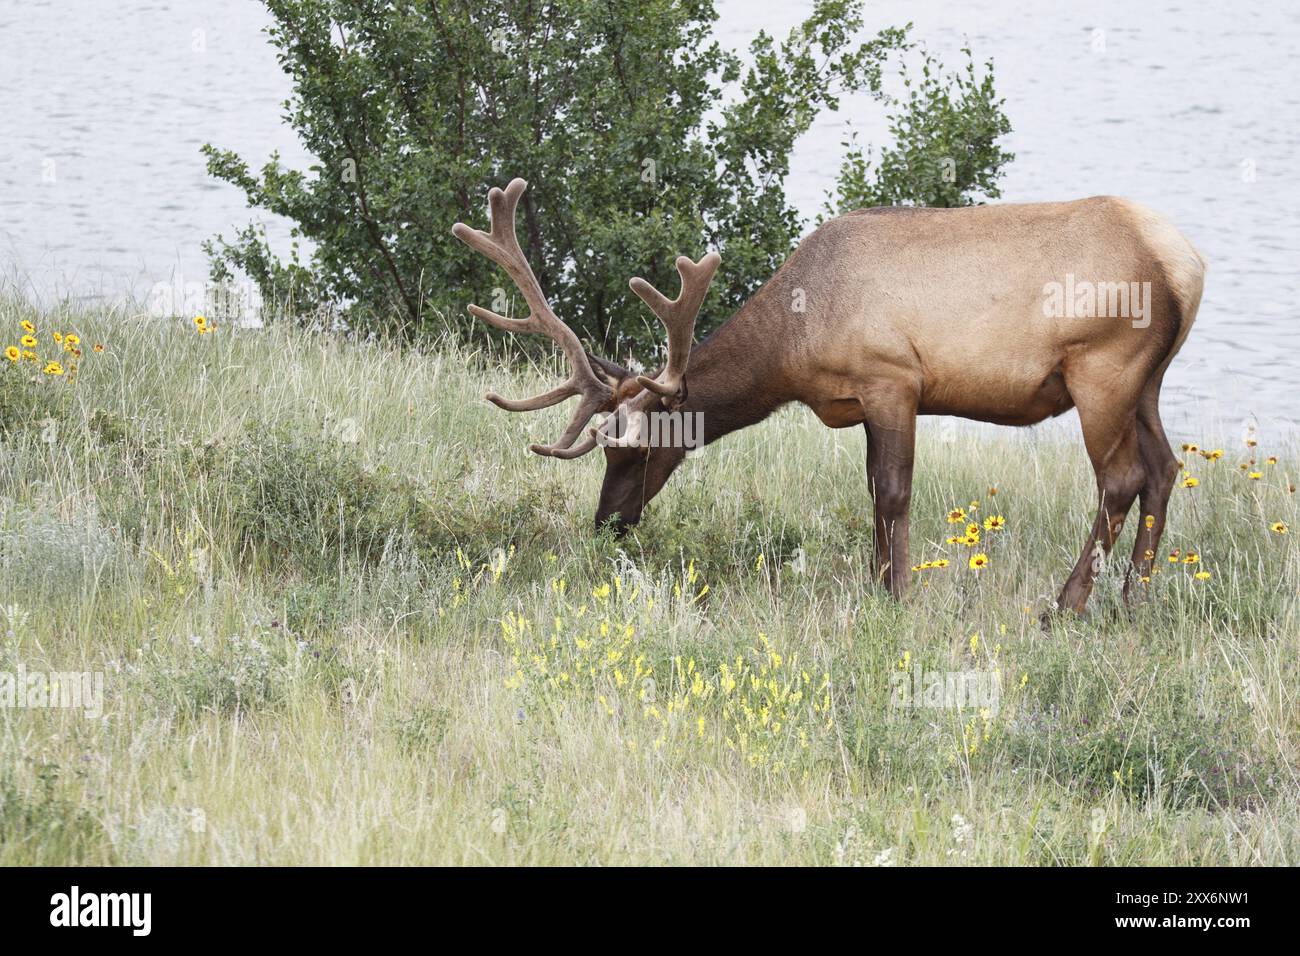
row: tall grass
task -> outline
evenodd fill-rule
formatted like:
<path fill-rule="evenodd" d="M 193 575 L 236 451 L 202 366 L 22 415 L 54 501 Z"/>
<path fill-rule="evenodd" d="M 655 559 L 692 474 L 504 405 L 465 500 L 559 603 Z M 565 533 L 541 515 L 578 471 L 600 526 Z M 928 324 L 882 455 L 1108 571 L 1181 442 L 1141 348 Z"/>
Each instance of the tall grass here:
<path fill-rule="evenodd" d="M 1176 489 L 1160 570 L 1137 608 L 1121 602 L 1122 560 L 1107 565 L 1087 617 L 1038 622 L 1074 560 L 1092 516 L 1094 485 L 1079 442 L 1049 429 L 973 433 L 922 426 L 913 510 L 913 561 L 947 558 L 950 566 L 920 571 L 908 600 L 895 605 L 868 582 L 871 518 L 860 430 L 831 431 L 795 408 L 689 458 L 632 536 L 620 541 L 592 530 L 600 454 L 566 464 L 529 455 L 527 441 L 559 433 L 566 410 L 508 416 L 480 400 L 487 387 L 523 395 L 555 370 L 517 370 L 449 346 L 418 351 L 281 328 L 197 333 L 189 323 L 148 321 L 107 310 L 38 312 L 12 301 L 0 305 L 0 349 L 30 320 L 46 344 L 52 331 L 78 333 L 85 351 L 74 383 L 25 363 L 0 366 L 0 673 L 96 670 L 107 675 L 103 718 L 68 709 L 0 708 L 0 863 L 313 864 L 391 863 L 1274 864 L 1300 862 L 1297 761 L 1300 736 L 1296 449 L 1263 434 L 1259 447 L 1192 433 L 1174 439 L 1226 450 L 1221 461 L 1185 454 L 1198 487 Z M 993 707 L 899 706 L 897 687 L 917 673 L 996 672 L 1000 693 Z M 952 508 L 1007 518 L 975 548 L 947 543 Z M 974 549 L 991 559 L 978 574 L 966 566 Z"/>

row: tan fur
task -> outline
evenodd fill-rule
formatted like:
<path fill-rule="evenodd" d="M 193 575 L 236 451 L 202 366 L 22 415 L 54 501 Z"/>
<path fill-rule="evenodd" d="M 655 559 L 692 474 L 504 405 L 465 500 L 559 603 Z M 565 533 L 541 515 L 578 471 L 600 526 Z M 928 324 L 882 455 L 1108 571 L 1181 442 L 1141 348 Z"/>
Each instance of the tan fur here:
<path fill-rule="evenodd" d="M 841 426 L 892 414 L 876 402 L 873 384 L 883 374 L 918 392 L 919 414 L 950 414 L 1009 424 L 1030 424 L 1071 407 L 1059 377 L 1082 348 L 1088 350 L 1091 364 L 1115 377 L 1142 376 L 1168 355 L 1167 344 L 1185 339 L 1180 314 L 1194 315 L 1203 270 L 1196 252 L 1163 218 L 1124 200 L 1102 197 L 1068 203 L 989 206 L 950 210 L 871 210 L 835 219 L 811 235 L 760 295 L 789 300 L 799 288 L 809 304 L 807 316 L 776 317 L 768 309 L 766 321 L 782 325 L 797 342 L 782 370 L 791 391 L 831 424 Z M 1048 319 L 1041 314 L 1046 283 L 1064 281 L 1067 272 L 1089 282 L 1152 282 L 1153 295 L 1166 288 L 1180 303 L 1179 313 L 1153 314 L 1151 328 L 1135 329 L 1121 319 Z M 860 406 L 856 419 L 845 410 L 846 402 Z"/>
<path fill-rule="evenodd" d="M 1159 263 L 1186 319 L 1182 326 L 1167 360 L 1172 360 L 1183 344 L 1193 325 L 1202 297 L 1206 264 L 1202 256 L 1191 244 L 1168 220 L 1146 207 L 1128 200 L 1116 199 L 1117 203 L 1126 211 L 1152 251 L 1153 258 Z"/>

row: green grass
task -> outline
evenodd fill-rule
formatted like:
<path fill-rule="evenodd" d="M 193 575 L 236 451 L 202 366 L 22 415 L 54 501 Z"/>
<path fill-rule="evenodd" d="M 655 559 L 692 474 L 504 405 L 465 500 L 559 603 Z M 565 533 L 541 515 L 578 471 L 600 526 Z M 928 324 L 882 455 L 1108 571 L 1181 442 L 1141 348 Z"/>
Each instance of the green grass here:
<path fill-rule="evenodd" d="M 1295 445 L 1229 442 L 1220 462 L 1187 456 L 1200 487 L 1176 489 L 1166 547 L 1198 552 L 1208 581 L 1162 559 L 1147 600 L 1132 610 L 1120 602 L 1121 562 L 1106 568 L 1087 617 L 1038 623 L 1076 556 L 1093 513 L 1093 483 L 1078 440 L 1049 431 L 955 432 L 923 424 L 913 507 L 913 561 L 949 556 L 952 566 L 925 572 L 900 606 L 868 582 L 871 527 L 860 430 L 828 431 L 803 409 L 790 409 L 687 460 L 634 535 L 621 542 L 591 530 L 601 456 L 563 464 L 528 454 L 527 442 L 557 435 L 568 410 L 510 416 L 481 401 L 487 388 L 524 395 L 555 370 L 508 370 L 487 356 L 452 349 L 409 350 L 284 329 L 195 334 L 190 324 L 84 311 L 41 314 L 11 301 L 0 305 L 0 348 L 19 338 L 19 321 L 80 335 L 86 354 L 75 382 L 38 375 L 31 364 L 0 365 L 0 672 L 96 671 L 106 675 L 103 718 L 70 709 L 0 708 L 0 863 L 311 864 L 403 863 L 1288 864 L 1300 863 L 1297 536 L 1270 533 L 1276 520 L 1298 530 Z M 989 709 L 896 706 L 895 675 L 997 669 L 1001 698 Z M 973 574 L 944 514 L 974 500 L 1009 526 L 984 538 L 991 566 Z M 1254 453 L 1264 478 L 1251 482 L 1237 466 Z M 1214 435 L 1175 435 L 1210 447 Z"/>

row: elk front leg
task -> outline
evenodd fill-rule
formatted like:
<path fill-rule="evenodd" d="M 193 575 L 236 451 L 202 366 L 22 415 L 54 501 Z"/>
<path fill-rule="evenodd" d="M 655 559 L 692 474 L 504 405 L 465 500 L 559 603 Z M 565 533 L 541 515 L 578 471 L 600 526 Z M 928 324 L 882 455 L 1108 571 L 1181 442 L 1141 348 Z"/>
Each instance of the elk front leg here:
<path fill-rule="evenodd" d="M 870 421 L 865 424 L 868 442 L 867 466 L 870 489 L 874 502 L 874 553 L 873 572 L 875 580 L 884 582 L 892 596 L 899 599 L 906 589 L 910 575 L 908 527 L 915 439 L 915 411 L 904 416 L 905 420 L 890 427 Z"/>

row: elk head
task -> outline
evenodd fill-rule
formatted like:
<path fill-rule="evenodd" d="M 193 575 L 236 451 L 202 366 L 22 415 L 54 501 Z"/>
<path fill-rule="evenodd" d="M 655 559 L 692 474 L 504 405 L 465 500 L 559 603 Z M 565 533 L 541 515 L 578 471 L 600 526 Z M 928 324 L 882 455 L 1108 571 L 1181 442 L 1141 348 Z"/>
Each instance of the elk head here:
<path fill-rule="evenodd" d="M 596 516 L 597 527 L 611 520 L 619 534 L 639 521 L 644 505 L 658 492 L 685 455 L 685 447 L 651 447 L 644 425 L 651 414 L 680 408 L 687 399 L 686 375 L 697 316 L 721 258 L 714 252 L 696 262 L 682 255 L 675 263 L 683 284 L 677 299 L 669 300 L 645 280 L 633 277 L 629 287 L 663 321 L 668 333 L 667 363 L 653 376 L 635 375 L 617 364 L 586 353 L 574 332 L 555 315 L 520 247 L 515 233 L 515 210 L 527 183 L 516 177 L 504 191 L 496 187 L 489 191 L 490 227 L 486 233 L 457 222 L 452 229 L 456 237 L 506 270 L 524 298 L 531 313 L 524 319 L 512 319 L 471 304 L 469 312 L 500 330 L 548 335 L 561 346 L 571 371 L 568 379 L 556 388 L 531 398 L 511 401 L 489 391 L 486 399 L 511 413 L 543 409 L 575 396 L 581 397 L 567 428 L 554 444 L 528 446 L 536 454 L 567 460 L 581 457 L 601 445 L 606 456 L 606 469 Z M 604 413 L 605 419 L 582 435 L 593 416 Z"/>

